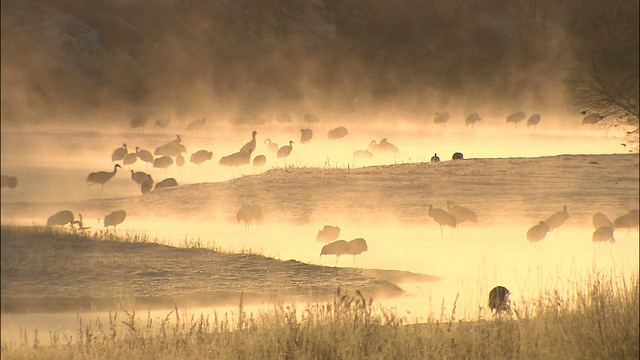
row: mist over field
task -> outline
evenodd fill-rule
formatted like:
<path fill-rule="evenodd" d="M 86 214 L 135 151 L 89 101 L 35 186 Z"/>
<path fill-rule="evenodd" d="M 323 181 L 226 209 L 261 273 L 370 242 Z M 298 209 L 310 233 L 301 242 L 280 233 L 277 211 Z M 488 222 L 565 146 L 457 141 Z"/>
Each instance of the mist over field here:
<path fill-rule="evenodd" d="M 637 282 L 639 247 L 637 210 L 639 206 L 638 107 L 638 1 L 491 1 L 182 0 L 131 1 L 13 0 L 1 1 L 1 91 L 2 249 L 3 339 L 22 340 L 22 328 L 73 332 L 77 308 L 103 319 L 111 307 L 165 310 L 174 300 L 194 312 L 215 305 L 235 306 L 243 293 L 247 307 L 286 301 L 317 301 L 333 297 L 337 288 L 357 289 L 417 322 L 436 320 L 453 311 L 459 320 L 490 319 L 487 292 L 497 284 L 509 288 L 514 307 L 537 302 L 541 293 L 578 287 L 592 272 Z M 340 240 L 365 239 L 369 249 L 357 255 L 321 255 L 324 244 L 315 237 L 325 224 L 341 227 Z M 450 211 L 450 205 L 463 205 L 476 212 L 477 221 L 441 226 L 429 207 Z M 610 228 L 613 239 L 595 242 L 593 218 L 597 211 L 609 218 L 631 220 Z M 567 207 L 567 219 L 539 240 L 528 239 L 528 230 Z M 172 143 L 182 147 L 165 168 L 155 165 L 162 147 Z M 261 206 L 260 220 L 244 223 L 238 212 L 246 205 Z M 52 215 L 61 210 L 73 211 L 74 222 L 45 227 Z M 124 209 L 127 217 L 116 227 L 107 228 L 106 215 Z M 153 180 L 145 185 L 133 180 L 133 172 L 146 172 Z M 162 189 L 144 188 L 173 178 L 178 186 Z M 148 164 L 136 152 L 142 149 L 155 154 Z M 113 156 L 125 148 L 132 162 Z M 224 163 L 240 153 L 242 164 Z M 88 180 L 98 171 L 104 183 Z M 305 130 L 312 130 L 313 138 L 304 141 Z M 31 316 L 31 311 L 58 312 Z M 209 159 L 193 161 L 204 152 Z"/>

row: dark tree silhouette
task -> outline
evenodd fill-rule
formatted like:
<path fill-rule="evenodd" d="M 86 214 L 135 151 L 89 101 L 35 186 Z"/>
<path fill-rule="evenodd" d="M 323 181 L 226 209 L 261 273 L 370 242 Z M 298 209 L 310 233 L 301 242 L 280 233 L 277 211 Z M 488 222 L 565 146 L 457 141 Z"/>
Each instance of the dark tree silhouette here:
<path fill-rule="evenodd" d="M 628 141 L 638 146 L 639 103 L 639 22 L 639 1 L 618 0 L 605 2 L 582 0 L 578 8 L 569 15 L 568 30 L 574 62 L 568 74 L 567 85 L 569 98 L 579 111 L 586 111 L 590 113 L 599 113 L 605 116 L 604 126 L 623 126 L 629 136 Z"/>

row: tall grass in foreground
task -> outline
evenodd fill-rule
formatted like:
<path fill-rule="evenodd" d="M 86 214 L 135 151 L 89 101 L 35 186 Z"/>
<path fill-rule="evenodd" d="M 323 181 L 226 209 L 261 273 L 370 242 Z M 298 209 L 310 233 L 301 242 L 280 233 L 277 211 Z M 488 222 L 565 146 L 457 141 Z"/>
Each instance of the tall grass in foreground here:
<path fill-rule="evenodd" d="M 486 321 L 469 322 L 435 321 L 424 324 L 410 324 L 394 313 L 378 307 L 358 293 L 352 296 L 338 292 L 333 301 L 325 304 L 308 305 L 300 309 L 293 305 L 277 307 L 271 311 L 246 314 L 241 302 L 237 313 L 220 315 L 181 317 L 177 308 L 162 319 L 140 318 L 138 314 L 125 312 L 109 315 L 109 323 L 79 321 L 76 335 L 25 333 L 19 343 L 2 343 L 2 359 L 66 359 L 79 358 L 102 359 L 202 359 L 207 358 L 260 359 L 421 359 L 440 358 L 463 359 L 636 359 L 640 356 L 639 343 L 639 276 L 635 274 L 624 282 L 603 276 L 594 276 L 584 285 L 579 285 L 566 297 L 561 297 L 558 292 L 549 292 L 540 296 L 536 304 L 521 304 L 513 316 L 502 316 Z"/>

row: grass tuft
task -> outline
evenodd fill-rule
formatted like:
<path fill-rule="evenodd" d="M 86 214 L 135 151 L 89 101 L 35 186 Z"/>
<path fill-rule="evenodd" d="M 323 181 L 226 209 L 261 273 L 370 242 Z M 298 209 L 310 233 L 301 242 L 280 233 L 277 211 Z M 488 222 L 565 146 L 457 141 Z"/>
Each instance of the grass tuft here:
<path fill-rule="evenodd" d="M 49 334 L 49 344 L 44 344 L 35 331 L 32 338 L 25 330 L 18 343 L 2 343 L 2 359 L 58 359 L 81 358 L 101 359 L 124 358 L 148 359 L 201 358 L 275 359 L 294 358 L 335 359 L 389 359 L 446 358 L 509 359 L 517 358 L 610 359 L 638 358 L 640 354 L 638 338 L 640 300 L 638 274 L 623 280 L 603 275 L 592 276 L 582 285 L 577 284 L 565 295 L 552 291 L 542 294 L 535 304 L 518 304 L 519 314 L 472 322 L 455 321 L 455 309 L 439 320 L 421 324 L 412 324 L 392 311 L 377 306 L 371 298 L 366 298 L 358 291 L 349 294 L 339 288 L 332 301 L 307 305 L 299 308 L 295 305 L 278 305 L 272 310 L 246 314 L 241 297 L 237 313 L 221 315 L 214 311 L 213 316 L 180 314 L 177 304 L 164 318 L 140 318 L 136 312 L 110 313 L 108 328 L 97 321 L 85 322 L 78 316 L 78 328 L 75 338 L 55 333 Z"/>

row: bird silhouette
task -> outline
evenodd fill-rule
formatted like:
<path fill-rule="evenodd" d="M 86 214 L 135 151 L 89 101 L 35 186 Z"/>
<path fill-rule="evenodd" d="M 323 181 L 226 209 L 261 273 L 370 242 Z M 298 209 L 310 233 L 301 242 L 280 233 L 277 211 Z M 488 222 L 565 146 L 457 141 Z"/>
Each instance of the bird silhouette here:
<path fill-rule="evenodd" d="M 452 156 L 452 160 L 462 160 L 464 159 L 464 155 L 460 152 L 455 152 Z"/>
<path fill-rule="evenodd" d="M 277 158 L 283 158 L 286 160 L 287 157 L 291 154 L 292 150 L 293 141 L 289 141 L 289 145 L 282 146 L 278 151 L 277 154 Z"/>
<path fill-rule="evenodd" d="M 212 151 L 204 150 L 199 150 L 191 155 L 190 160 L 191 163 L 197 164 L 201 164 L 205 161 L 210 160 L 213 158 L 213 153 Z"/>
<path fill-rule="evenodd" d="M 178 154 L 180 155 L 176 156 L 175 162 L 178 167 L 183 167 L 185 163 L 185 159 L 183 155 L 182 154 Z"/>
<path fill-rule="evenodd" d="M 179 145 L 172 145 L 166 144 L 156 148 L 154 151 L 154 156 L 176 156 L 180 154 L 182 149 Z"/>
<path fill-rule="evenodd" d="M 355 257 L 360 254 L 364 252 L 368 251 L 368 246 L 366 240 L 362 238 L 357 238 L 347 242 L 347 249 L 346 254 L 355 256 L 354 257 L 354 263 L 355 261 Z"/>
<path fill-rule="evenodd" d="M 155 159 L 153 163 L 153 167 L 156 168 L 161 168 L 166 169 L 174 163 L 173 159 L 169 156 L 162 156 L 160 157 Z"/>
<path fill-rule="evenodd" d="M 259 205 L 247 204 L 242 204 L 240 209 L 236 213 L 236 218 L 239 223 L 241 219 L 245 224 L 245 228 L 249 228 L 253 223 L 259 222 L 262 216 L 262 209 Z"/>
<path fill-rule="evenodd" d="M 154 160 L 154 156 L 153 155 L 150 151 L 142 149 L 137 146 L 136 147 L 136 153 L 139 159 L 145 162 L 148 167 L 149 162 L 150 163 L 152 164 Z"/>
<path fill-rule="evenodd" d="M 131 178 L 139 185 L 141 185 L 146 182 L 151 181 L 153 184 L 153 179 L 151 175 L 147 173 L 139 171 L 140 172 L 134 172 L 134 170 L 131 170 Z"/>
<path fill-rule="evenodd" d="M 328 244 L 327 244 L 322 247 L 320 256 L 327 255 L 336 255 L 336 264 L 340 256 L 348 253 L 349 250 L 349 246 L 346 240 L 337 240 Z"/>
<path fill-rule="evenodd" d="M 443 237 L 443 226 L 449 226 L 453 228 L 457 226 L 456 218 L 451 214 L 443 209 L 435 208 L 431 205 L 429 205 L 428 215 L 431 217 L 439 224 L 441 232 L 441 236 Z"/>
<path fill-rule="evenodd" d="M 391 143 L 388 142 L 387 138 L 383 138 L 378 145 L 378 150 L 380 151 L 394 153 L 398 153 L 399 151 L 397 147 Z"/>
<path fill-rule="evenodd" d="M 447 208 L 448 212 L 456 218 L 456 226 L 466 222 L 477 223 L 478 219 L 477 214 L 472 210 L 466 207 L 459 205 L 454 205 L 451 201 L 447 201 Z"/>
<path fill-rule="evenodd" d="M 537 225 L 535 225 L 528 230 L 526 235 L 529 242 L 534 243 L 540 241 L 545 238 L 547 234 L 550 230 L 550 228 L 544 221 L 540 221 Z"/>
<path fill-rule="evenodd" d="M 544 221 L 549 227 L 551 232 L 554 229 L 559 229 L 560 226 L 569 218 L 569 214 L 567 210 L 567 205 L 563 206 L 563 211 L 559 211 L 553 214 L 548 218 Z"/>
<path fill-rule="evenodd" d="M 398 148 L 394 145 L 388 142 L 387 138 L 380 139 L 380 143 L 378 143 L 374 140 L 371 141 L 368 147 L 370 151 L 377 152 L 384 152 L 395 153 L 399 152 Z"/>
<path fill-rule="evenodd" d="M 592 241 L 595 242 L 606 242 L 608 241 L 612 243 L 615 243 L 614 232 L 614 228 L 609 226 L 599 226 L 594 232 L 592 236 Z"/>
<path fill-rule="evenodd" d="M 176 139 L 173 140 L 155 149 L 154 155 L 161 156 L 177 156 L 186 151 L 186 147 L 181 143 L 182 139 L 180 135 L 176 135 Z"/>
<path fill-rule="evenodd" d="M 506 123 L 514 123 L 516 128 L 517 128 L 519 122 L 524 120 L 526 118 L 526 114 L 522 111 L 517 111 L 519 112 L 513 113 L 507 116 Z"/>
<path fill-rule="evenodd" d="M 327 244 L 322 247 L 320 256 L 327 255 L 336 255 L 336 264 L 340 256 L 345 255 L 354 255 L 354 263 L 356 256 L 368 250 L 368 246 L 366 240 L 362 238 L 357 238 L 348 242 L 344 240 L 337 240 L 328 244 Z"/>
<path fill-rule="evenodd" d="M 534 126 L 534 129 L 538 128 L 537 127 L 537 126 L 541 120 L 541 116 L 538 114 L 532 114 L 527 121 L 527 127 L 530 126 Z"/>
<path fill-rule="evenodd" d="M 587 115 L 587 111 L 582 111 L 581 114 L 584 115 L 582 122 L 582 125 L 594 125 L 598 123 L 604 119 L 604 118 L 605 117 L 598 113 L 591 113 Z"/>
<path fill-rule="evenodd" d="M 252 140 L 245 144 L 239 151 L 240 152 L 248 153 L 250 158 L 250 156 L 256 148 L 256 139 L 257 131 L 254 130 L 252 133 Z"/>
<path fill-rule="evenodd" d="M 177 134 L 175 139 L 172 140 L 165 144 L 166 145 L 170 146 L 174 146 L 178 145 L 182 143 L 182 137 L 178 134 Z"/>
<path fill-rule="evenodd" d="M 313 133 L 312 129 L 306 128 L 305 129 L 301 129 L 301 138 L 300 142 L 301 144 L 305 144 L 309 142 L 313 137 Z"/>
<path fill-rule="evenodd" d="M 475 123 L 481 120 L 481 118 L 478 113 L 474 113 L 476 112 L 472 113 L 465 118 L 465 125 L 467 126 L 471 125 L 472 129 L 473 129 Z"/>
<path fill-rule="evenodd" d="M 437 112 L 436 111 L 435 116 L 433 121 L 435 125 L 436 124 L 440 125 L 440 127 L 441 129 L 446 126 L 446 122 L 447 123 L 449 119 L 449 115 L 447 112 L 443 112 L 439 113 Z"/>
<path fill-rule="evenodd" d="M 335 140 L 341 139 L 348 135 L 348 131 L 346 127 L 342 126 L 340 126 L 329 131 L 327 135 L 328 139 Z"/>
<path fill-rule="evenodd" d="M 310 113 L 306 113 L 303 118 L 305 122 L 310 123 L 315 123 L 319 122 L 319 117 L 315 115 Z"/>
<path fill-rule="evenodd" d="M 174 187 L 178 186 L 178 183 L 176 179 L 174 178 L 167 178 L 157 183 L 154 190 L 159 190 L 165 188 Z"/>
<path fill-rule="evenodd" d="M 341 230 L 338 226 L 325 225 L 322 229 L 318 231 L 318 233 L 316 237 L 316 241 L 325 242 L 330 242 L 336 240 L 339 236 Z"/>
<path fill-rule="evenodd" d="M 18 183 L 18 178 L 13 176 L 6 175 L 2 175 L 1 178 L 1 187 L 3 188 L 7 187 L 11 189 L 13 189 L 17 187 Z"/>
<path fill-rule="evenodd" d="M 154 128 L 160 128 L 164 131 L 167 127 L 169 124 L 171 120 L 171 119 L 170 115 L 169 117 L 166 117 L 158 119 L 155 121 L 155 125 Z"/>
<path fill-rule="evenodd" d="M 104 184 L 108 181 L 115 176 L 118 168 L 122 168 L 119 164 L 115 164 L 114 166 L 114 170 L 111 172 L 104 171 L 94 172 L 89 174 L 86 181 L 90 183 L 90 185 L 96 183 L 96 184 L 100 184 L 103 191 L 104 187 Z"/>
<path fill-rule="evenodd" d="M 147 119 L 145 115 L 141 114 L 137 114 L 130 122 L 131 127 L 135 129 L 136 128 L 138 128 L 143 129 L 147 122 Z"/>
<path fill-rule="evenodd" d="M 261 167 L 265 165 L 266 163 L 266 156 L 264 155 L 258 155 L 253 159 L 253 163 L 252 161 L 254 167 Z"/>
<path fill-rule="evenodd" d="M 62 210 L 50 216 L 47 220 L 47 226 L 62 226 L 73 223 L 75 219 L 75 216 L 73 212 L 69 210 Z"/>
<path fill-rule="evenodd" d="M 267 139 L 265 139 L 263 143 L 266 145 L 267 145 L 267 150 L 271 152 L 277 152 L 278 148 L 278 144 L 277 143 L 273 143 L 268 137 Z"/>
<path fill-rule="evenodd" d="M 231 166 L 235 167 L 250 163 L 251 159 L 251 154 L 246 152 L 238 152 L 223 157 L 219 160 L 219 164 L 225 166 Z"/>
<path fill-rule="evenodd" d="M 144 181 L 141 185 L 140 183 L 141 192 L 143 195 L 148 193 L 152 191 L 153 187 L 153 181 L 151 180 L 146 180 L 148 181 Z"/>
<path fill-rule="evenodd" d="M 113 226 L 114 232 L 116 229 L 117 225 L 121 224 L 126 218 L 127 214 L 125 210 L 117 210 L 119 211 L 114 211 L 104 217 L 104 227 L 105 227 Z"/>
<path fill-rule="evenodd" d="M 127 144 L 125 143 L 120 147 L 115 149 L 112 153 L 112 161 L 119 161 L 123 160 L 128 153 Z"/>
<path fill-rule="evenodd" d="M 500 313 L 506 312 L 510 311 L 510 302 L 509 298 L 510 292 L 506 287 L 500 286 L 496 286 L 490 291 L 489 295 L 488 304 L 494 316 Z"/>
<path fill-rule="evenodd" d="M 592 223 L 595 229 L 597 229 L 603 226 L 614 227 L 614 225 L 612 221 L 604 214 L 600 212 L 598 212 L 593 215 L 592 219 Z"/>
<path fill-rule="evenodd" d="M 136 153 L 130 153 L 126 155 L 123 160 L 123 165 L 129 165 L 129 166 L 133 164 L 137 161 L 138 157 Z"/>
<path fill-rule="evenodd" d="M 189 131 L 198 130 L 205 126 L 206 122 L 206 118 L 204 117 L 199 119 L 194 120 L 188 124 L 187 129 Z"/>
<path fill-rule="evenodd" d="M 372 159 L 374 155 L 368 150 L 356 150 L 353 155 L 354 161 L 357 160 L 367 160 Z"/>
<path fill-rule="evenodd" d="M 639 224 L 639 209 L 635 209 L 630 211 L 626 214 L 620 216 L 615 219 L 613 223 L 615 228 L 628 228 L 628 235 L 631 228 L 635 228 L 638 232 Z"/>
<path fill-rule="evenodd" d="M 435 154 L 431 157 L 430 161 L 433 162 L 440 162 L 441 160 L 437 154 L 438 153 L 433 153 Z"/>

